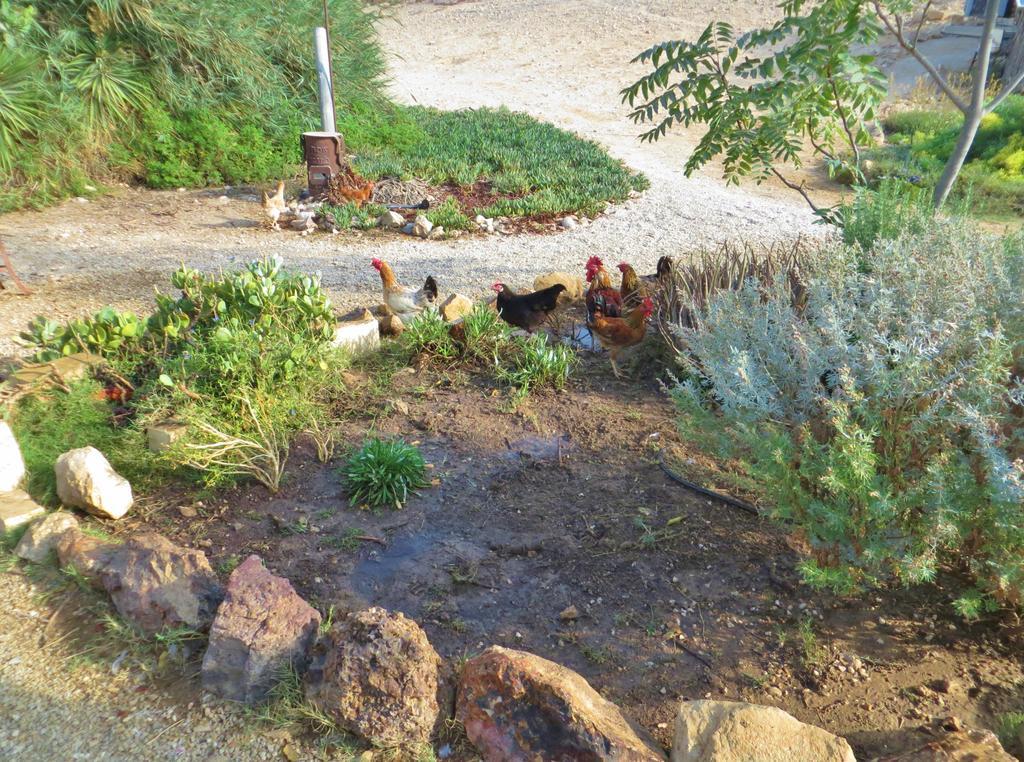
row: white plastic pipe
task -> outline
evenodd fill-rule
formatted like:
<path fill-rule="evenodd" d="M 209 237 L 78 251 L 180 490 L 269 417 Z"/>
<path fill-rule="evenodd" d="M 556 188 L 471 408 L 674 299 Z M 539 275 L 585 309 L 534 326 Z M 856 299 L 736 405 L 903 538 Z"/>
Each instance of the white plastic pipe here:
<path fill-rule="evenodd" d="M 331 78 L 327 30 L 323 27 L 316 27 L 314 33 L 315 53 L 319 87 L 319 99 L 321 114 L 321 131 L 332 133 L 336 132 L 334 105 L 332 96 L 333 90 Z"/>

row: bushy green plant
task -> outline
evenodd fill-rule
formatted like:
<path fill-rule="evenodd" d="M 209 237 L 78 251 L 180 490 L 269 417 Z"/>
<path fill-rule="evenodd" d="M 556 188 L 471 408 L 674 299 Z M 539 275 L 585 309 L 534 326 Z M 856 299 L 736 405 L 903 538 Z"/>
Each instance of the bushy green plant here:
<path fill-rule="evenodd" d="M 371 508 L 386 506 L 401 508 L 415 490 L 426 485 L 426 466 L 420 451 L 414 446 L 398 440 L 370 439 L 351 455 L 342 471 L 350 501 L 357 505 L 365 505 Z"/>
<path fill-rule="evenodd" d="M 877 240 L 893 239 L 902 232 L 915 233 L 924 230 L 935 214 L 928 191 L 898 179 L 890 178 L 882 181 L 876 189 L 857 187 L 852 201 L 841 207 L 839 216 L 843 238 L 847 244 L 857 244 L 865 251 L 870 250 Z"/>
<path fill-rule="evenodd" d="M 353 202 L 349 202 L 342 206 L 334 206 L 326 203 L 321 211 L 326 215 L 330 215 L 339 229 L 368 229 L 376 227 L 380 216 L 387 210 L 383 205 L 370 203 L 358 206 Z"/>
<path fill-rule="evenodd" d="M 814 553 L 802 567 L 807 581 L 844 592 L 891 579 L 910 584 L 933 580 L 941 565 L 967 570 L 979 588 L 958 598 L 960 613 L 977 614 L 989 600 L 1018 605 L 1024 594 L 1024 531 L 1018 519 L 1024 496 L 1024 429 L 1019 407 L 1024 398 L 1020 363 L 1024 353 L 1024 237 L 1001 240 L 983 234 L 959 220 L 937 221 L 893 240 L 878 240 L 866 255 L 859 247 L 833 246 L 822 253 L 823 262 L 809 282 L 807 303 L 798 310 L 784 284 L 750 283 L 742 290 L 721 292 L 697 312 L 694 326 L 677 329 L 686 346 L 682 359 L 691 377 L 674 387 L 684 433 L 737 464 L 741 477 L 759 483 L 772 504 L 774 515 L 798 527 Z"/>

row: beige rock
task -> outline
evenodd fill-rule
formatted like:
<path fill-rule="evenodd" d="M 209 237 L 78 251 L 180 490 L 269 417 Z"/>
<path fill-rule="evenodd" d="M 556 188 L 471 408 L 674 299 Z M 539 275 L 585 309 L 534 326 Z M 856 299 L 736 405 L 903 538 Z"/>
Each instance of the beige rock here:
<path fill-rule="evenodd" d="M 433 229 L 433 225 L 427 217 L 423 215 L 418 215 L 413 225 L 412 234 L 422 238 L 427 238 Z"/>
<path fill-rule="evenodd" d="M 133 503 L 132 491 L 129 482 L 114 471 L 102 453 L 94 447 L 89 446 L 72 450 L 61 455 L 55 465 L 56 482 L 58 497 L 65 506 L 81 508 L 92 514 L 105 518 L 118 519 L 125 515 Z"/>
<path fill-rule="evenodd" d="M 846 741 L 822 729 L 802 723 L 780 709 L 745 702 L 709 701 L 682 701 L 676 719 L 671 762 L 783 762 L 856 762 L 852 749 Z"/>
<path fill-rule="evenodd" d="M 540 275 L 535 278 L 533 286 L 535 290 L 541 290 L 557 284 L 563 285 L 566 289 L 559 297 L 559 301 L 575 301 L 583 297 L 584 289 L 582 278 L 563 272 L 559 272 L 555 271 Z"/>
<path fill-rule="evenodd" d="M 165 421 L 146 428 L 148 446 L 149 450 L 155 453 L 160 453 L 168 450 L 187 433 L 188 428 L 186 424 L 174 421 Z"/>
<path fill-rule="evenodd" d="M 45 514 L 45 509 L 39 505 L 23 490 L 18 489 L 0 494 L 0 534 L 3 534 L 38 518 Z"/>
<path fill-rule="evenodd" d="M 440 312 L 443 318 L 448 322 L 454 322 L 462 318 L 473 310 L 474 304 L 467 296 L 456 293 L 449 296 L 440 307 Z"/>
<path fill-rule="evenodd" d="M 64 533 L 78 527 L 78 521 L 72 513 L 61 511 L 55 511 L 32 523 L 15 548 L 15 554 L 20 558 L 37 563 L 43 563 L 52 551 L 56 550 L 57 544 Z"/>
<path fill-rule="evenodd" d="M 4 421 L 0 421 L 0 493 L 13 491 L 20 485 L 25 473 L 25 464 L 18 444 L 9 425 Z"/>
<path fill-rule="evenodd" d="M 359 355 L 374 351 L 380 347 L 380 333 L 378 321 L 369 310 L 364 310 L 363 314 L 356 319 L 342 322 L 336 327 L 334 337 L 331 343 L 333 347 L 344 349 L 354 355 Z"/>
<path fill-rule="evenodd" d="M 883 762 L 1011 762 L 1016 758 L 1004 750 L 997 737 L 991 731 L 970 729 L 950 732 L 916 750 L 895 756 L 885 758 Z"/>

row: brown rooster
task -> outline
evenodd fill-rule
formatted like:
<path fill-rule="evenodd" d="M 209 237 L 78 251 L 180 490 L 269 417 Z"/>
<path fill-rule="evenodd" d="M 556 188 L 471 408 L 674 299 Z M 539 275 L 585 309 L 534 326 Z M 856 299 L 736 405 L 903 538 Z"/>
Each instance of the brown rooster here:
<path fill-rule="evenodd" d="M 273 227 L 277 227 L 279 219 L 288 209 L 284 194 L 285 188 L 285 184 L 283 180 L 278 182 L 277 189 L 273 196 L 263 191 L 262 198 L 262 205 L 264 216 L 268 223 Z"/>
<path fill-rule="evenodd" d="M 634 269 L 627 262 L 622 262 L 617 266 L 622 274 L 619 292 L 622 300 L 622 311 L 627 313 L 640 305 L 642 300 L 647 294 L 647 290 L 638 277 Z"/>
<path fill-rule="evenodd" d="M 619 353 L 626 348 L 640 343 L 646 335 L 646 323 L 654 308 L 653 302 L 649 297 L 645 297 L 638 308 L 629 313 L 626 317 L 606 317 L 598 307 L 593 318 L 587 325 L 601 345 L 608 350 L 613 371 L 617 378 L 622 378 L 616 362 Z"/>
<path fill-rule="evenodd" d="M 593 255 L 588 261 L 586 267 L 586 279 L 590 285 L 586 294 L 586 301 L 588 320 L 592 320 L 598 309 L 606 317 L 619 317 L 622 313 L 622 298 L 620 293 L 612 284 L 611 278 L 599 257 Z"/>

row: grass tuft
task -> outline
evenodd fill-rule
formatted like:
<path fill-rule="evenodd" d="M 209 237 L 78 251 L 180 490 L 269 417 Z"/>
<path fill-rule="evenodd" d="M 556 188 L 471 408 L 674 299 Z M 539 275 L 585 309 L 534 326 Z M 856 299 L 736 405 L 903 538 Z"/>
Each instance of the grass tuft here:
<path fill-rule="evenodd" d="M 349 494 L 350 502 L 372 508 L 389 506 L 400 509 L 414 491 L 427 484 L 425 476 L 426 466 L 422 455 L 417 447 L 398 440 L 370 439 L 350 457 L 342 472 Z"/>

